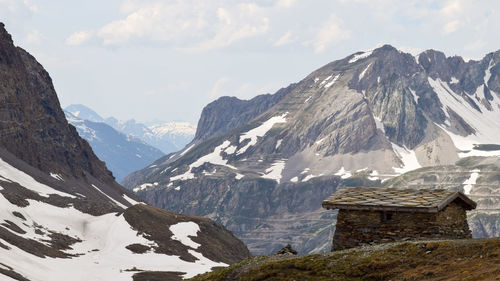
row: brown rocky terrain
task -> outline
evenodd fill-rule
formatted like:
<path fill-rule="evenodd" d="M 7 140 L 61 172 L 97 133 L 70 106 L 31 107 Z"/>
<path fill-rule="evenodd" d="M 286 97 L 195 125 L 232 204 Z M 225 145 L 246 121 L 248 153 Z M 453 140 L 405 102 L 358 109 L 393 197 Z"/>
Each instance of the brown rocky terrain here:
<path fill-rule="evenodd" d="M 246 260 L 233 266 L 195 277 L 189 280 L 197 281 L 250 280 L 254 281 L 261 280 L 329 280 L 402 280 L 408 281 L 427 280 L 493 280 L 500 280 L 500 238 L 486 239 L 449 240 L 393 243 L 370 246 L 322 254 L 303 256 L 285 255 L 263 256 Z"/>

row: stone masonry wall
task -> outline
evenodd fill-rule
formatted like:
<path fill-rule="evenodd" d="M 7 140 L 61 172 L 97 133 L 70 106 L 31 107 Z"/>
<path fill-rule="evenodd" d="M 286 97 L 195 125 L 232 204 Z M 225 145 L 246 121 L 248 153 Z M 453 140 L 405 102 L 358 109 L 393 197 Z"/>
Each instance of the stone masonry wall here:
<path fill-rule="evenodd" d="M 332 251 L 355 247 L 368 244 L 388 242 L 405 239 L 436 238 L 446 238 L 455 239 L 472 237 L 466 219 L 466 211 L 456 203 L 453 202 L 444 209 L 437 213 L 421 213 L 399 212 L 392 212 L 392 217 L 388 220 L 384 219 L 384 214 L 380 211 L 366 211 L 340 210 L 337 217 L 337 221 L 335 233 L 333 238 Z"/>

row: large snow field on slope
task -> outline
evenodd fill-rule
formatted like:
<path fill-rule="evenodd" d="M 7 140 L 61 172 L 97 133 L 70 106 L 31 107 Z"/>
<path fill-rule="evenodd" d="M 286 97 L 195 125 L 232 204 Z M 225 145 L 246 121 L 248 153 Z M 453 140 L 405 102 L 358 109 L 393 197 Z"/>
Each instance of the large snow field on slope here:
<path fill-rule="evenodd" d="M 149 246 L 155 246 L 154 242 L 148 240 L 131 228 L 123 216 L 114 213 L 101 216 L 93 216 L 80 212 L 72 207 L 62 208 L 28 199 L 30 205 L 24 208 L 13 205 L 0 194 L 0 221 L 9 220 L 28 232 L 23 235 L 15 234 L 25 238 L 29 238 L 39 241 L 49 238 L 44 234 L 35 233 L 35 225 L 42 225 L 45 233 L 53 231 L 77 238 L 83 241 L 72 245 L 73 250 L 65 251 L 70 254 L 81 254 L 72 258 L 41 258 L 25 252 L 0 238 L 0 243 L 9 246 L 9 251 L 0 247 L 0 263 L 13 267 L 15 271 L 33 281 L 40 280 L 46 281 L 55 280 L 132 280 L 132 275 L 137 272 L 124 271 L 135 267 L 142 270 L 161 271 L 176 271 L 188 273 L 183 277 L 190 277 L 208 271 L 215 266 L 226 266 L 226 264 L 213 262 L 205 257 L 200 253 L 189 250 L 199 259 L 194 263 L 183 261 L 177 256 L 172 256 L 150 252 L 142 254 L 135 254 L 124 247 L 136 243 Z M 26 222 L 11 213 L 17 211 L 25 217 Z"/>
<path fill-rule="evenodd" d="M 500 98 L 497 93 L 492 92 L 493 99 L 490 103 L 492 108 L 491 110 L 487 109 L 481 102 L 475 101 L 481 110 L 481 112 L 472 107 L 465 99 L 451 90 L 446 82 L 441 81 L 439 78 L 435 80 L 428 78 L 429 83 L 432 87 L 442 103 L 442 108 L 449 119 L 448 108 L 460 115 L 466 123 L 472 127 L 477 132 L 467 136 L 460 136 L 452 132 L 445 126 L 439 125 L 451 138 L 456 147 L 464 152 L 459 153 L 459 157 L 478 156 L 500 156 L 500 151 L 481 151 L 473 149 L 475 144 L 500 144 Z M 485 99 L 484 92 L 484 85 L 476 89 L 475 98 Z"/>

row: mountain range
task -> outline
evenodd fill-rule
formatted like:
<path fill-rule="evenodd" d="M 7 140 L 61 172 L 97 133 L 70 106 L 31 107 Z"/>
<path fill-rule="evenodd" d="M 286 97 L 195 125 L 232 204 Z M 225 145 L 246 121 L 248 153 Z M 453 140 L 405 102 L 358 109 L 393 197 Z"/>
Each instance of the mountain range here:
<path fill-rule="evenodd" d="M 137 122 L 133 119 L 122 121 L 113 117 L 103 118 L 93 110 L 81 104 L 74 104 L 66 107 L 65 111 L 80 119 L 100 123 L 105 123 L 112 127 L 119 132 L 140 140 L 147 144 L 160 150 L 164 153 L 168 153 L 180 150 L 193 139 L 196 129 L 197 128 L 188 122 L 149 122 L 148 125 Z"/>
<path fill-rule="evenodd" d="M 146 205 L 134 194 L 118 184 L 104 162 L 98 159 L 87 141 L 81 138 L 75 128 L 69 124 L 61 107 L 49 75 L 34 57 L 21 48 L 14 46 L 11 36 L 0 22 L 0 280 L 177 280 L 211 270 L 213 267 L 226 266 L 250 256 L 245 245 L 221 225 L 208 219 L 178 214 Z"/>
<path fill-rule="evenodd" d="M 261 95 L 247 101 L 225 96 L 206 106 L 202 113 L 194 140 L 180 151 L 166 155 L 147 167 L 126 177 L 122 183 L 146 201 L 156 206 L 188 214 L 206 216 L 220 222 L 242 239 L 254 254 L 267 254 L 290 242 L 301 253 L 312 253 L 329 250 L 336 213 L 321 209 L 321 201 L 342 186 L 384 186 L 404 183 L 414 186 L 426 181 L 429 188 L 442 187 L 457 189 L 481 200 L 469 219 L 475 237 L 498 236 L 498 215 L 500 208 L 498 197 L 498 158 L 500 151 L 500 51 L 488 54 L 479 61 L 466 61 L 458 56 L 448 57 L 442 52 L 429 50 L 414 56 L 388 45 L 376 49 L 357 53 L 325 65 L 298 82 L 281 89 L 273 95 Z M 459 174 L 452 179 L 444 174 L 451 170 Z"/>
<path fill-rule="evenodd" d="M 142 168 L 164 155 L 164 153 L 158 149 L 145 143 L 141 140 L 126 134 L 122 133 L 105 123 L 79 119 L 67 111 L 65 111 L 67 121 L 76 128 L 81 137 L 88 141 L 93 150 L 99 158 L 103 160 L 111 171 L 118 182 L 122 180 L 125 176 L 134 171 Z"/>

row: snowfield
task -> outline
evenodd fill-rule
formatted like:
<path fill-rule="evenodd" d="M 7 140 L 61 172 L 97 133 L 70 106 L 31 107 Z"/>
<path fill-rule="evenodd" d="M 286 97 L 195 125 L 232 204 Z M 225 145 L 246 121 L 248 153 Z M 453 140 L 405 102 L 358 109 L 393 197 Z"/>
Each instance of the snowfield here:
<path fill-rule="evenodd" d="M 213 152 L 206 155 L 200 158 L 191 164 L 189 165 L 189 169 L 184 173 L 170 178 L 169 181 L 183 180 L 194 179 L 194 175 L 191 170 L 200 166 L 207 162 L 215 165 L 219 165 L 228 167 L 236 170 L 237 168 L 226 163 L 229 162 L 223 158 L 221 152 L 229 152 L 234 153 L 234 146 L 230 146 L 230 142 L 226 140 L 220 145 L 216 147 Z"/>
<path fill-rule="evenodd" d="M 490 91 L 494 99 L 490 102 L 492 110 L 488 109 L 483 103 L 477 100 L 485 101 L 484 85 L 477 87 L 475 95 L 475 101 L 481 111 L 476 110 L 461 96 L 455 93 L 446 82 L 440 80 L 439 78 L 435 80 L 428 78 L 429 83 L 441 102 L 443 111 L 444 111 L 448 120 L 444 125 L 436 124 L 444 130 L 451 138 L 455 146 L 460 150 L 459 157 L 478 156 L 500 156 L 500 151 L 481 151 L 473 149 L 475 144 L 500 144 L 500 97 L 496 92 Z M 447 109 L 452 110 L 460 114 L 464 121 L 474 129 L 476 133 L 466 136 L 461 136 L 451 131 L 449 127 L 449 122 L 450 116 Z M 485 81 L 490 76 L 489 71 L 491 68 L 491 63 L 485 75 Z"/>
<path fill-rule="evenodd" d="M 3 266 L 12 267 L 16 272 L 33 281 L 63 281 L 72 280 L 76 281 L 99 280 L 132 280 L 132 275 L 138 271 L 126 271 L 135 268 L 150 271 L 173 271 L 186 273 L 183 277 L 188 278 L 207 271 L 216 266 L 228 266 L 223 263 L 213 262 L 195 250 L 200 246 L 189 238 L 197 235 L 200 226 L 193 222 L 183 222 L 171 226 L 172 238 L 192 248 L 189 252 L 198 259 L 194 262 L 188 262 L 181 260 L 179 256 L 160 254 L 150 251 L 143 254 L 135 254 L 124 247 L 136 243 L 155 248 L 156 243 L 147 239 L 131 227 L 122 214 L 112 213 L 99 216 L 94 216 L 82 212 L 71 206 L 64 208 L 51 205 L 46 203 L 28 199 L 29 205 L 25 207 L 20 207 L 11 203 L 0 192 L 0 223 L 7 221 L 14 223 L 25 233 L 21 234 L 5 228 L 9 232 L 22 238 L 35 240 L 50 247 L 50 232 L 60 233 L 81 240 L 70 247 L 73 249 L 62 251 L 76 256 L 69 258 L 63 258 L 39 257 L 29 253 L 0 238 L 0 244 L 6 245 L 8 249 L 0 247 L 0 262 Z M 56 194 L 63 196 L 72 196 L 42 184 L 23 172 L 11 166 L 0 159 L 0 191 L 2 183 L 11 182 L 17 182 L 41 195 Z M 137 202 L 127 197 L 128 202 Z M 0 275 L 5 281 L 6 276 Z"/>
<path fill-rule="evenodd" d="M 49 197 L 50 194 L 54 194 L 59 195 L 65 197 L 76 198 L 76 196 L 63 192 L 57 190 L 53 188 L 39 182 L 27 174 L 17 169 L 1 159 L 0 160 L 0 176 L 7 180 L 11 182 L 17 182 L 22 186 L 29 187 L 33 191 L 44 197 Z"/>
<path fill-rule="evenodd" d="M 289 114 L 287 112 L 279 116 L 275 116 L 271 118 L 265 122 L 261 125 L 241 135 L 239 141 L 240 143 L 248 139 L 251 140 L 246 145 L 238 150 L 237 155 L 243 154 L 249 147 L 255 145 L 257 142 L 259 137 L 263 137 L 269 130 L 271 130 L 274 125 L 279 123 L 283 123 L 287 122 L 285 117 Z"/>

